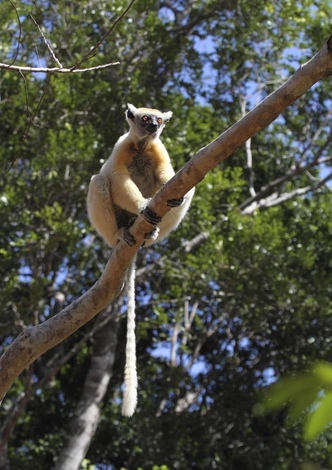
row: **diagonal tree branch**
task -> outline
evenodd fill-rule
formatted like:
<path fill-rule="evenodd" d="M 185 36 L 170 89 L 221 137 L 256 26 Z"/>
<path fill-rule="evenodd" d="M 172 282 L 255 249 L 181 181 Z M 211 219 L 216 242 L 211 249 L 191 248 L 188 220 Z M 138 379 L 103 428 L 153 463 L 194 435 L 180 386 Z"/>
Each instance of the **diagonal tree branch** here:
<path fill-rule="evenodd" d="M 301 96 L 312 86 L 319 81 L 332 75 L 332 35 L 320 51 L 308 62 L 301 67 L 297 71 L 287 82 L 266 98 L 256 107 L 210 144 L 200 150 L 154 197 L 148 206 L 159 216 L 163 217 L 169 210 L 166 201 L 173 198 L 181 198 L 193 187 L 202 180 L 209 171 L 230 155 L 256 133 L 269 125 L 280 113 Z M 129 247 L 123 242 L 119 242 L 115 248 L 99 280 L 82 296 L 61 312 L 43 323 L 25 330 L 8 348 L 0 360 L 0 398 L 4 397 L 13 382 L 20 372 L 42 354 L 62 341 L 96 315 L 99 311 L 116 298 L 121 289 L 127 268 L 143 241 L 144 234 L 152 228 L 142 217 L 138 217 L 130 231 L 137 241 L 135 247 Z"/>

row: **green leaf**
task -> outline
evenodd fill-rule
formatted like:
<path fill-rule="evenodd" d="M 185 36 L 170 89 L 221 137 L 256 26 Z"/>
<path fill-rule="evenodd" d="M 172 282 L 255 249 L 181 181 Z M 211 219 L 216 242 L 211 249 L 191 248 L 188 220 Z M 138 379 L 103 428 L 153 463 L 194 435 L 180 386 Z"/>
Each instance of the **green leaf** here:
<path fill-rule="evenodd" d="M 313 368 L 314 373 L 319 379 L 323 383 L 328 385 L 332 385 L 332 365 L 327 363 L 322 362 L 318 362 Z"/>
<path fill-rule="evenodd" d="M 309 390 L 305 390 L 297 396 L 296 400 L 294 400 L 290 409 L 288 416 L 288 421 L 291 425 L 296 423 L 296 422 L 301 416 L 308 408 L 317 399 L 317 395 L 319 391 L 319 387 L 317 386 Z"/>
<path fill-rule="evenodd" d="M 309 392 L 317 394 L 317 384 L 310 373 L 297 376 L 281 378 L 267 390 L 265 399 L 263 401 L 263 405 L 266 410 L 272 410 L 281 408 L 288 402 L 292 400 L 296 401 L 301 394 Z"/>
<path fill-rule="evenodd" d="M 304 436 L 305 440 L 310 441 L 316 438 L 320 432 L 324 429 L 327 424 L 332 421 L 332 392 L 327 392 L 325 396 L 321 400 L 317 407 L 308 417 L 304 430 Z"/>

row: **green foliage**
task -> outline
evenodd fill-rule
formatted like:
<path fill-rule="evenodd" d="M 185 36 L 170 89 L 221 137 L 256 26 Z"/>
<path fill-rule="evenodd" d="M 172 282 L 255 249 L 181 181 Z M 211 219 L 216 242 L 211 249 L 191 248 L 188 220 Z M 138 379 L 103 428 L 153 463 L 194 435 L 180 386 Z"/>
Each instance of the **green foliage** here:
<path fill-rule="evenodd" d="M 331 391 L 332 381 L 332 367 L 330 364 L 321 362 L 316 364 L 312 367 L 311 371 L 304 374 L 298 374 L 293 376 L 281 378 L 266 391 L 266 395 L 262 404 L 265 410 L 277 410 L 289 404 L 289 423 L 294 424 L 301 418 L 306 417 L 303 434 L 306 441 L 311 441 L 317 437 L 332 420 L 332 395 Z"/>

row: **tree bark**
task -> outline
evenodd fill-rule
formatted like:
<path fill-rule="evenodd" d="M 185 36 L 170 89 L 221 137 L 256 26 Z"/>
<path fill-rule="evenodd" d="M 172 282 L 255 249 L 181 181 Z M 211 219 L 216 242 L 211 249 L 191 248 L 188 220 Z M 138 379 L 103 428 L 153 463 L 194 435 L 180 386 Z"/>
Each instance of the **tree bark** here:
<path fill-rule="evenodd" d="M 81 463 L 87 452 L 97 427 L 100 414 L 101 403 L 106 393 L 109 382 L 112 375 L 114 361 L 117 344 L 117 336 L 119 324 L 119 313 L 123 300 L 122 294 L 109 309 L 108 314 L 115 317 L 103 328 L 98 331 L 94 336 L 94 347 L 90 365 L 86 378 L 81 396 L 77 406 L 67 434 L 68 438 L 66 443 L 60 453 L 56 465 L 55 470 L 79 470 Z"/>

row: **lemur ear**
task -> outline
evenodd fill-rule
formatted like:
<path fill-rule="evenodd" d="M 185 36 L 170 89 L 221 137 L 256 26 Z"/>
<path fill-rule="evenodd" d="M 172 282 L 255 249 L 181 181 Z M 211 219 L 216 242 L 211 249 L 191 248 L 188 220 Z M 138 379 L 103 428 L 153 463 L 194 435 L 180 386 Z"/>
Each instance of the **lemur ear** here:
<path fill-rule="evenodd" d="M 163 113 L 163 118 L 164 122 L 168 122 L 172 116 L 173 114 L 173 112 L 172 111 L 168 111 L 168 112 Z"/>
<path fill-rule="evenodd" d="M 128 104 L 128 109 L 126 113 L 127 118 L 133 120 L 134 120 L 136 112 L 137 112 L 137 108 L 136 107 L 129 103 Z"/>

